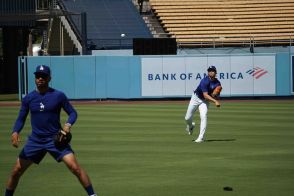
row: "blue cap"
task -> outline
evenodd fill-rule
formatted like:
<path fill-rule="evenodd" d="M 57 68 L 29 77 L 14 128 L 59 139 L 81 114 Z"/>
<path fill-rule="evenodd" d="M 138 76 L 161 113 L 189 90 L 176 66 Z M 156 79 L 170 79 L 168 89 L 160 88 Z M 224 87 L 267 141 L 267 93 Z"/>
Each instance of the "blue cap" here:
<path fill-rule="evenodd" d="M 45 74 L 49 76 L 51 75 L 51 72 L 49 67 L 45 65 L 38 65 L 35 72 L 33 73 L 35 74 L 42 73 L 40 74 Z"/>
<path fill-rule="evenodd" d="M 211 71 L 217 72 L 216 67 L 214 66 L 209 66 L 207 70 L 208 72 Z"/>

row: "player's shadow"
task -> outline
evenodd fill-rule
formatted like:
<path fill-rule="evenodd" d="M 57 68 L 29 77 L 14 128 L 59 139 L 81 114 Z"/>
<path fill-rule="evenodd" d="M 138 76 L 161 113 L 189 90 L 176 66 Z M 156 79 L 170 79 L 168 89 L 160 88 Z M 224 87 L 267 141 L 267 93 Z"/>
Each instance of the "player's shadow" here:
<path fill-rule="evenodd" d="M 209 140 L 205 140 L 205 142 L 232 142 L 237 140 L 235 139 L 207 139 Z"/>

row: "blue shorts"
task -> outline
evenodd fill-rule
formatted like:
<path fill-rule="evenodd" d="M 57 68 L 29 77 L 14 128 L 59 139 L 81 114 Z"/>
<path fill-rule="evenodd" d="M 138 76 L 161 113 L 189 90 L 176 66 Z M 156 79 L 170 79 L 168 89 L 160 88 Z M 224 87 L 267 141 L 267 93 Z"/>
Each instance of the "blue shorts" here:
<path fill-rule="evenodd" d="M 74 152 L 69 144 L 64 148 L 62 149 L 57 149 L 54 144 L 53 138 L 51 137 L 44 137 L 44 138 L 29 136 L 27 142 L 22 150 L 19 155 L 19 158 L 27 160 L 31 160 L 33 162 L 37 164 L 39 164 L 46 154 L 47 152 L 58 162 L 60 162 L 65 155 L 69 154 Z"/>

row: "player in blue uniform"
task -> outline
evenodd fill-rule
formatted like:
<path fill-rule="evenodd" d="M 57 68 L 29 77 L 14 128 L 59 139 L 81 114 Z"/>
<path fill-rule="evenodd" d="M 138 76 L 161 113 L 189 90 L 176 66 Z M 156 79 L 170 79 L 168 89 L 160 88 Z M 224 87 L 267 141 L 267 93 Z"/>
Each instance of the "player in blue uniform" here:
<path fill-rule="evenodd" d="M 90 196 L 96 196 L 93 189 L 91 182 L 85 170 L 81 168 L 75 157 L 73 150 L 69 144 L 64 149 L 56 148 L 54 142 L 54 137 L 62 127 L 60 121 L 60 113 L 62 108 L 68 115 L 68 118 L 66 122 L 63 126 L 63 131 L 70 132 L 71 127 L 75 122 L 77 118 L 77 113 L 63 92 L 54 89 L 49 87 L 49 83 L 51 79 L 51 72 L 49 66 L 41 65 L 36 67 L 35 78 L 36 89 L 23 98 L 19 114 L 14 126 L 11 137 L 12 145 L 17 148 L 19 145 L 19 135 L 25 123 L 28 114 L 30 112 L 32 132 L 27 141 L 24 147 L 20 153 L 15 165 L 8 180 L 6 188 L 5 196 L 12 196 L 17 186 L 19 179 L 29 166 L 30 166 L 34 163 L 39 164 L 46 154 L 47 152 L 58 162 L 63 161 L 73 174 L 76 175 L 82 185 Z"/>
<path fill-rule="evenodd" d="M 206 70 L 208 71 L 208 75 L 201 80 L 200 83 L 196 89 L 193 93 L 191 99 L 185 116 L 185 120 L 187 125 L 186 130 L 189 134 L 190 135 L 192 135 L 195 124 L 193 121 L 193 116 L 196 110 L 198 109 L 200 114 L 200 131 L 198 137 L 195 141 L 195 142 L 199 143 L 204 141 L 204 135 L 206 130 L 207 124 L 207 114 L 208 110 L 209 102 L 214 102 L 214 104 L 218 107 L 220 107 L 220 102 L 214 97 L 212 95 L 213 90 L 218 86 L 222 86 L 221 85 L 220 81 L 216 78 L 216 75 L 217 71 L 215 66 L 211 66 Z"/>

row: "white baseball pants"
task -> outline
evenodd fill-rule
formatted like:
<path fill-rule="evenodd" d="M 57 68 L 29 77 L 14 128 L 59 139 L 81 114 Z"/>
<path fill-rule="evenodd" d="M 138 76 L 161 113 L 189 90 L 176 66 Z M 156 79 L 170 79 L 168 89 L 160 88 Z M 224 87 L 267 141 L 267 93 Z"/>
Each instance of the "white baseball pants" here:
<path fill-rule="evenodd" d="M 207 124 L 207 115 L 209 104 L 209 102 L 204 100 L 201 100 L 197 95 L 193 93 L 190 100 L 188 108 L 186 113 L 185 120 L 187 124 L 190 128 L 192 126 L 193 118 L 193 116 L 196 110 L 198 109 L 200 114 L 200 129 L 198 139 L 203 139 L 206 130 Z"/>

